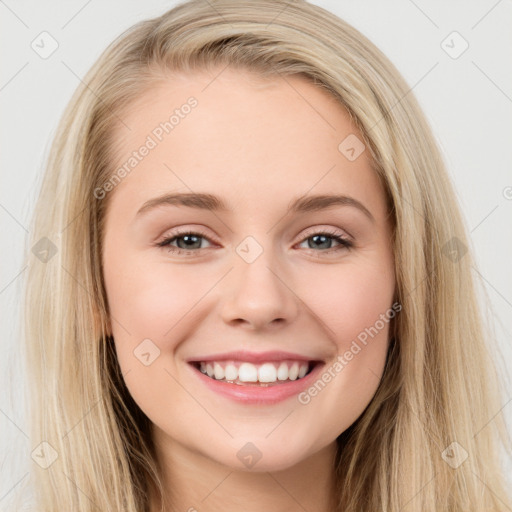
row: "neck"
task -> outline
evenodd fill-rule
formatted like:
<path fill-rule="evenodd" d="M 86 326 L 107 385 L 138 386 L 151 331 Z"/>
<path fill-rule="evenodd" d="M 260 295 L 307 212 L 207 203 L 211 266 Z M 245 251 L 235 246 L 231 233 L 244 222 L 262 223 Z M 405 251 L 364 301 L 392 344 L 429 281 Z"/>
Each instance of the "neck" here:
<path fill-rule="evenodd" d="M 295 512 L 299 510 L 314 510 L 318 512 L 331 512 L 336 509 L 334 471 L 336 441 L 292 467 L 277 471 L 244 471 L 225 466 L 166 437 L 165 440 L 155 438 L 164 488 L 164 499 L 166 504 L 164 507 L 154 491 L 152 496 L 150 512 L 217 512 L 221 510 L 225 512 L 258 512 L 265 510 L 276 512 Z"/>

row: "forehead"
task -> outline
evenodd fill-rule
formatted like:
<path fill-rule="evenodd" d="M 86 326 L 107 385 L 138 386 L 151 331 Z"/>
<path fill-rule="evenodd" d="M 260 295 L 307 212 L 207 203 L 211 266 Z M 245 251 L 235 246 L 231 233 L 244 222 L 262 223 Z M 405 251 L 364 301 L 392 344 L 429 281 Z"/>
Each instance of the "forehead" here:
<path fill-rule="evenodd" d="M 368 150 L 351 162 L 338 147 L 348 137 L 363 139 L 344 107 L 326 91 L 300 76 L 263 78 L 251 72 L 219 68 L 208 72 L 174 75 L 167 80 L 157 83 L 138 98 L 122 115 L 124 125 L 116 126 L 114 170 L 123 166 L 129 171 L 112 193 L 112 202 L 125 201 L 137 207 L 148 199 L 164 192 L 208 192 L 225 197 L 230 206 L 238 205 L 257 212 L 264 204 L 287 205 L 290 198 L 309 193 L 326 194 L 335 191 L 358 196 L 358 200 L 376 203 L 377 207 L 384 207 L 383 191 L 379 180 L 372 168 Z"/>

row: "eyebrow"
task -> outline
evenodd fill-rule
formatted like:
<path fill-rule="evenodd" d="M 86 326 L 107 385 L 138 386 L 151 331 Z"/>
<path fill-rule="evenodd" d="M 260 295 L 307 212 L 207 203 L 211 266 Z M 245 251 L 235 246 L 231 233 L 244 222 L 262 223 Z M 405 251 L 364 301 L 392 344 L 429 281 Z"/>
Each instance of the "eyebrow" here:
<path fill-rule="evenodd" d="M 138 211 L 136 216 L 162 206 L 170 205 L 177 206 L 181 206 L 212 211 L 233 212 L 222 199 L 214 195 L 205 193 L 173 193 L 163 195 L 146 201 Z M 375 219 L 369 210 L 359 201 L 352 197 L 344 195 L 305 195 L 292 200 L 288 207 L 287 212 L 300 213 L 320 211 L 335 206 L 349 206 L 357 208 L 361 211 L 374 223 Z"/>

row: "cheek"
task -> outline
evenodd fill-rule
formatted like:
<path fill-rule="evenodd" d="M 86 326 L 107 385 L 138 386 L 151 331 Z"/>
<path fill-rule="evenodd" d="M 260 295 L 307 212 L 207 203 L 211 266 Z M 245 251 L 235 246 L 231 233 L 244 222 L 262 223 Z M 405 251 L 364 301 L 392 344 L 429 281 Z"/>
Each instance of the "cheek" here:
<path fill-rule="evenodd" d="M 394 290 L 394 275 L 391 264 L 384 266 L 385 259 L 379 259 L 379 265 L 369 264 L 339 266 L 336 272 L 324 269 L 325 277 L 317 274 L 315 282 L 323 285 L 310 288 L 308 304 L 315 312 L 325 327 L 326 334 L 336 346 L 337 357 L 328 363 L 315 383 L 298 398 L 312 416 L 325 418 L 324 428 L 334 436 L 344 431 L 359 417 L 370 402 L 377 389 L 384 369 L 388 346 L 388 340 L 391 321 L 398 314 L 392 306 Z"/>
<path fill-rule="evenodd" d="M 173 376 L 180 380 L 184 377 L 175 359 L 180 347 L 216 306 L 209 292 L 218 280 L 217 273 L 206 267 L 201 270 L 197 266 L 187 265 L 181 266 L 165 262 L 152 265 L 136 259 L 126 258 L 115 266 L 113 259 L 105 264 L 105 283 L 112 321 L 112 329 L 119 365 L 129 392 L 141 409 L 154 421 L 162 416 L 162 401 L 172 396 L 172 411 L 190 409 L 190 398 L 183 390 Z"/>
<path fill-rule="evenodd" d="M 171 338 L 170 331 L 183 321 L 188 313 L 207 291 L 211 285 L 212 277 L 186 269 L 162 265 L 138 265 L 124 261 L 123 267 L 111 273 L 107 265 L 105 271 L 105 282 L 108 300 L 113 322 L 114 338 L 116 330 L 120 336 L 126 336 L 126 332 L 160 341 Z"/>
<path fill-rule="evenodd" d="M 381 315 L 389 314 L 392 303 L 394 291 L 394 276 L 389 267 L 366 265 L 349 265 L 341 266 L 334 271 L 330 269 L 319 269 L 313 280 L 316 286 L 310 286 L 303 294 L 305 300 L 325 326 L 326 333 L 336 344 L 340 353 L 348 349 L 352 341 L 358 338 L 362 339 L 369 330 L 376 325 L 378 331 L 386 331 L 389 321 L 382 324 Z"/>
<path fill-rule="evenodd" d="M 162 417 L 162 405 L 167 397 L 173 397 L 172 406 L 176 410 L 186 410 L 190 405 L 189 397 L 183 393 L 179 385 L 171 375 L 176 375 L 172 355 L 179 344 L 189 334 L 198 320 L 197 315 L 200 308 L 194 307 L 211 286 L 212 277 L 170 266 L 142 265 L 136 260 L 125 259 L 120 266 L 105 264 L 105 283 L 112 321 L 112 329 L 118 361 L 127 387 L 134 400 L 147 416 L 153 419 Z"/>
<path fill-rule="evenodd" d="M 396 312 L 392 307 L 394 288 L 394 275 L 390 266 L 369 264 L 340 266 L 334 273 L 332 269 L 322 270 L 326 276 L 319 275 L 315 276 L 316 287 L 309 287 L 309 292 L 302 295 L 321 322 L 324 327 L 324 331 L 336 347 L 337 358 L 329 363 L 320 377 L 321 382 L 316 385 L 309 396 L 304 396 L 303 403 L 314 402 L 313 408 L 318 408 L 315 414 L 323 415 L 333 421 L 331 427 L 333 431 L 345 429 L 359 416 L 370 401 L 378 386 L 385 364 L 391 320 L 396 316 Z M 343 410 L 346 414 L 339 416 L 331 413 L 337 410 Z M 324 387 L 330 390 L 324 392 Z"/>

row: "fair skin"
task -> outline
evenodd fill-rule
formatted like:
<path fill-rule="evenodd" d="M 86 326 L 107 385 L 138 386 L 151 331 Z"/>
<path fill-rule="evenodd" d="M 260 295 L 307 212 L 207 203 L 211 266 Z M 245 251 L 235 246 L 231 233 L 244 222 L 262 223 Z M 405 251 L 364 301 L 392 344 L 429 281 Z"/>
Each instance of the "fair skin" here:
<path fill-rule="evenodd" d="M 238 70 L 220 69 L 179 75 L 150 89 L 121 117 L 131 130 L 117 127 L 116 165 L 121 165 L 172 112 L 194 95 L 199 104 L 110 192 L 105 228 L 103 260 L 105 282 L 118 361 L 131 395 L 151 421 L 167 498 L 173 502 L 172 511 L 258 511 L 332 510 L 334 457 L 337 437 L 359 417 L 373 397 L 382 376 L 390 333 L 388 322 L 307 405 L 292 396 L 273 404 L 246 404 L 210 390 L 187 359 L 241 349 L 253 352 L 286 351 L 323 361 L 324 369 L 331 367 L 365 328 L 369 328 L 392 306 L 395 288 L 391 231 L 383 188 L 370 164 L 368 149 L 352 162 L 337 147 L 350 133 L 362 137 L 344 109 L 327 93 L 298 76 L 263 81 L 254 75 Z M 230 211 L 217 211 L 167 204 L 136 215 L 145 202 L 166 193 L 210 193 L 224 200 Z M 337 204 L 317 211 L 287 212 L 288 204 L 298 196 L 347 195 L 363 204 L 373 218 L 355 206 Z M 151 364 L 145 366 L 133 353 L 146 338 L 161 351 Z M 249 235 L 263 248 L 261 254 L 249 264 L 236 248 Z M 255 466 L 247 467 L 236 454 L 250 441 L 262 454 Z M 199 232 L 188 250 L 183 236 L 160 248 L 156 243 L 177 235 L 176 230 Z M 333 232 L 353 242 L 349 249 L 331 237 Z M 182 249 L 182 254 L 169 252 L 169 248 Z M 152 512 L 157 510 L 158 502 L 153 499 Z"/>

